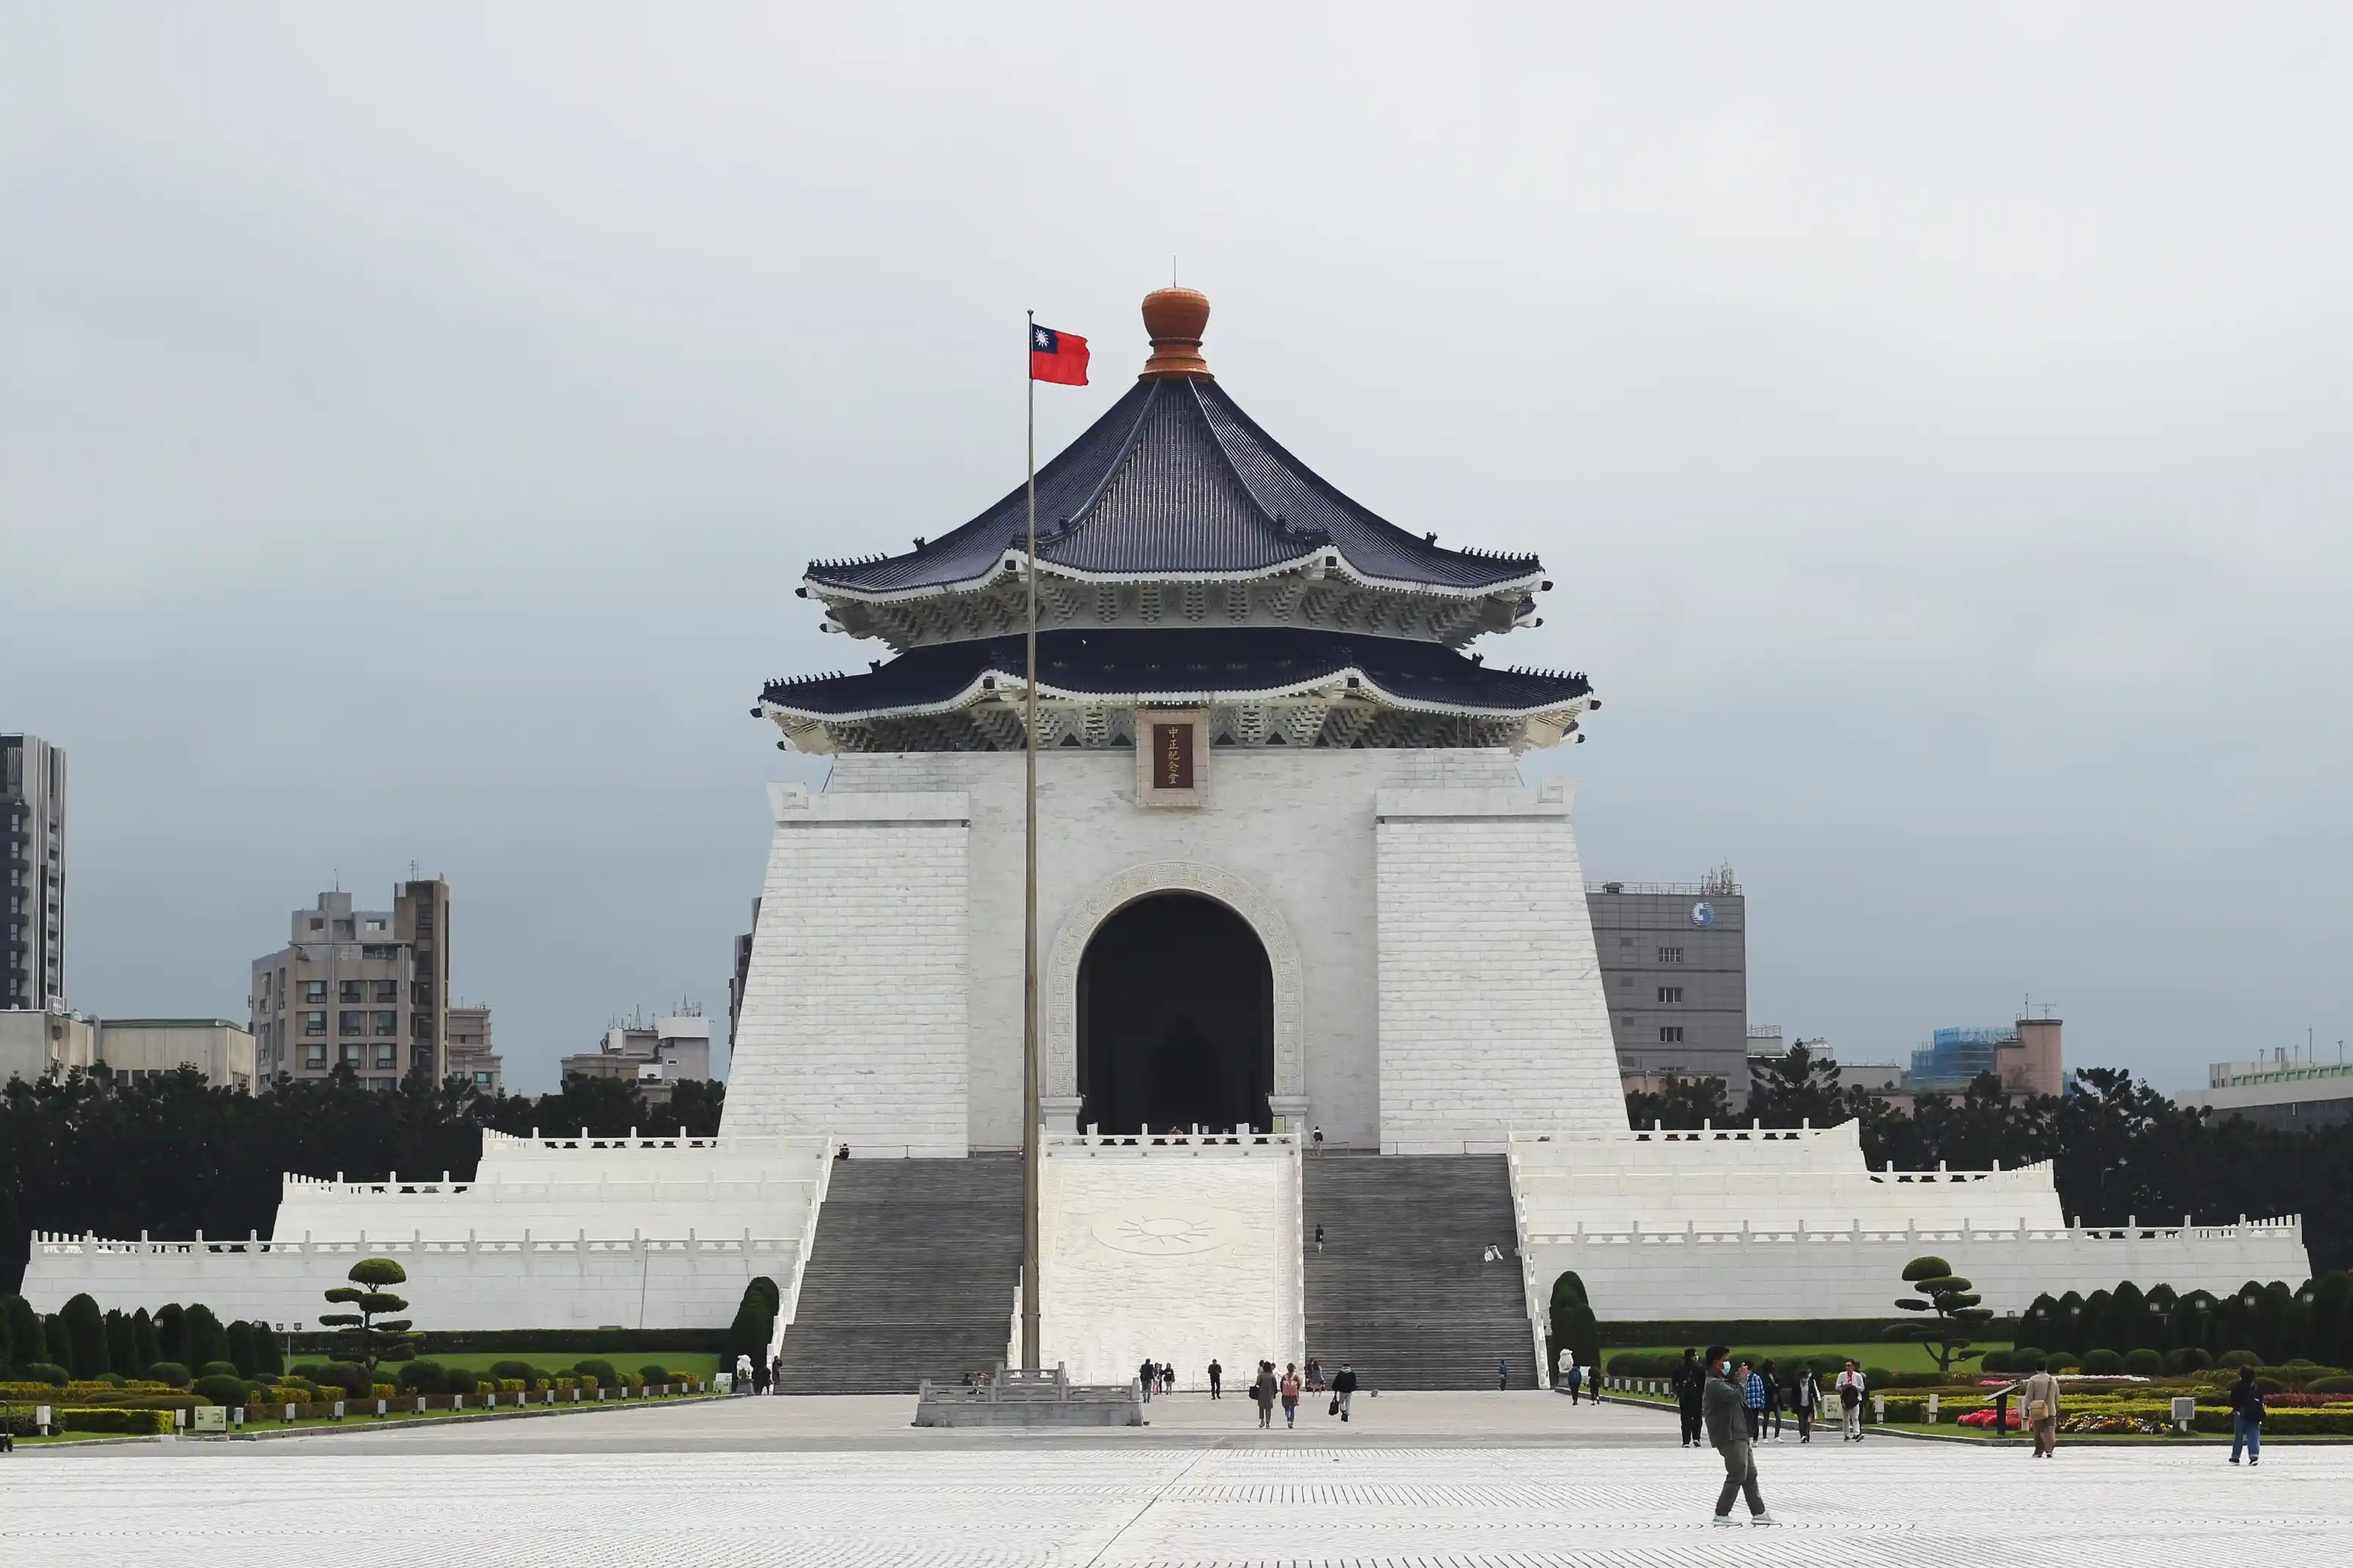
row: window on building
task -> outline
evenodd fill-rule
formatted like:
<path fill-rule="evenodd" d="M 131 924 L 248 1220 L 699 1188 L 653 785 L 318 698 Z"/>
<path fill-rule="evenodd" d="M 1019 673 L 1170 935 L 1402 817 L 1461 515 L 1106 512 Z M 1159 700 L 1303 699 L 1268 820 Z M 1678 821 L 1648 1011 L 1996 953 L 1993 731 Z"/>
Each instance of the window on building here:
<path fill-rule="evenodd" d="M 1680 963 L 1683 962 L 1683 949 L 1680 946 L 1662 946 L 1657 949 L 1657 963 Z"/>
<path fill-rule="evenodd" d="M 354 1044 L 342 1044 L 338 1047 L 339 1063 L 357 1068 L 361 1064 L 364 1047 Z"/>
<path fill-rule="evenodd" d="M 396 1070 L 397 1067 L 396 1045 L 377 1045 L 374 1052 L 374 1067 L 380 1070 Z"/>
<path fill-rule="evenodd" d="M 1634 939 L 1630 936 L 1621 936 L 1620 940 L 1621 949 L 1626 948 L 1631 948 L 1634 944 Z"/>
<path fill-rule="evenodd" d="M 338 1001 L 346 1005 L 361 1004 L 364 999 L 363 982 L 356 980 L 345 980 L 339 983 L 338 991 Z"/>
<path fill-rule="evenodd" d="M 354 1011 L 340 1011 L 337 1016 L 337 1035 L 343 1037 L 358 1037 L 364 1034 L 366 1016 L 364 1013 Z"/>
<path fill-rule="evenodd" d="M 371 918 L 364 921 L 364 930 L 370 933 L 384 933 L 387 928 L 386 921 L 379 918 Z"/>
<path fill-rule="evenodd" d="M 492 1086 L 493 1075 L 488 1070 L 477 1070 L 472 1075 L 474 1083 L 479 1089 L 486 1090 Z"/>
<path fill-rule="evenodd" d="M 1683 1026 L 1662 1026 L 1658 1028 L 1658 1041 L 1662 1044 L 1676 1043 L 1683 1043 L 1684 1031 Z"/>
<path fill-rule="evenodd" d="M 434 1025 L 430 1015 L 419 1013 L 412 1016 L 412 1035 L 418 1043 L 429 1044 L 434 1039 Z"/>
<path fill-rule="evenodd" d="M 326 1066 L 326 1047 L 322 1045 L 305 1046 L 303 1056 L 303 1064 L 306 1068 L 316 1070 L 324 1069 Z"/>
<path fill-rule="evenodd" d="M 396 1011 L 376 1011 L 371 1014 L 371 1034 L 377 1037 L 395 1037 L 399 1033 L 399 1014 Z"/>
<path fill-rule="evenodd" d="M 374 1001 L 378 1004 L 396 1003 L 399 999 L 398 993 L 398 981 L 385 979 L 374 982 Z"/>
<path fill-rule="evenodd" d="M 396 961 L 399 955 L 396 944 L 362 944 L 362 957 L 366 960 L 385 961 Z"/>
<path fill-rule="evenodd" d="M 433 1058 L 433 1051 L 430 1046 L 417 1046 L 412 1048 L 412 1067 L 430 1068 Z"/>
<path fill-rule="evenodd" d="M 334 936 L 339 939 L 349 940 L 354 935 L 354 922 L 349 919 L 337 919 L 334 922 Z"/>
<path fill-rule="evenodd" d="M 1657 988 L 1657 1002 L 1662 1005 L 1680 1005 L 1683 998 L 1683 988 L 1679 986 L 1662 986 Z"/>
<path fill-rule="evenodd" d="M 308 921 L 308 929 L 311 931 L 322 931 L 324 928 L 324 921 L 321 918 L 313 917 Z"/>
<path fill-rule="evenodd" d="M 305 981 L 301 984 L 301 1000 L 308 1005 L 326 1002 L 326 983 L 322 981 Z"/>
<path fill-rule="evenodd" d="M 301 1013 L 301 1033 L 305 1036 L 324 1036 L 327 1032 L 326 1013 L 322 1011 L 309 1011 Z"/>
<path fill-rule="evenodd" d="M 1630 974 L 1620 974 L 1619 982 L 1621 988 L 1630 988 L 1634 984 L 1634 978 Z"/>

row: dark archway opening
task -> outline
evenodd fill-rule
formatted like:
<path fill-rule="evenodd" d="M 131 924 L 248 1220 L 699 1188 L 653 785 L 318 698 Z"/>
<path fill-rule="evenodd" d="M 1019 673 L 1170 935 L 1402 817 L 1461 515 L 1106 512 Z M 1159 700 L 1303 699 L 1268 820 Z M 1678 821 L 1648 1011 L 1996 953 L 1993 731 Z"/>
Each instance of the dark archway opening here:
<path fill-rule="evenodd" d="M 1150 896 L 1118 910 L 1097 928 L 1083 955 L 1077 982 L 1081 1123 L 1119 1134 L 1190 1127 L 1271 1129 L 1268 1100 L 1272 1086 L 1272 974 L 1265 950 L 1248 922 L 1222 903 L 1189 893 Z"/>

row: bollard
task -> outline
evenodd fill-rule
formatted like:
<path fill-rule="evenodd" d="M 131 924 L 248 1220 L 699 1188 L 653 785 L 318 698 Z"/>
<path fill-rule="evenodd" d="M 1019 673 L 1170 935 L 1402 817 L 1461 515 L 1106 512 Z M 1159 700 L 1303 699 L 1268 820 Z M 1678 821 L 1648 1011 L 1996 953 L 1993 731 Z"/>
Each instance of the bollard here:
<path fill-rule="evenodd" d="M 1932 1391 L 1926 1395 L 1926 1424 L 1937 1424 L 1939 1409 L 1939 1394 Z"/>

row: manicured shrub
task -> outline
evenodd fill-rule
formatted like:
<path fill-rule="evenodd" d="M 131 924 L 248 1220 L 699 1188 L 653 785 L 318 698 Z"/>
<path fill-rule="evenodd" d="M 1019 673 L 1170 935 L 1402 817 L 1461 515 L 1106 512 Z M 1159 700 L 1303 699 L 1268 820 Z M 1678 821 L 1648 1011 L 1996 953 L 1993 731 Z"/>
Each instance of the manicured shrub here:
<path fill-rule="evenodd" d="M 532 1363 L 517 1360 L 501 1360 L 492 1363 L 489 1371 L 490 1377 L 502 1382 L 520 1380 L 526 1384 L 543 1375 Z"/>
<path fill-rule="evenodd" d="M 228 1323 L 226 1331 L 227 1352 L 225 1360 L 235 1366 L 240 1375 L 250 1377 L 256 1368 L 257 1361 L 252 1325 L 246 1321 L 238 1320 Z"/>
<path fill-rule="evenodd" d="M 669 1370 L 658 1363 L 650 1363 L 642 1366 L 639 1370 L 639 1374 L 645 1383 L 650 1384 L 665 1384 L 672 1380 Z"/>
<path fill-rule="evenodd" d="M 198 1376 L 244 1376 L 243 1373 L 233 1362 L 223 1360 L 206 1363 L 198 1369 Z"/>
<path fill-rule="evenodd" d="M 134 1371 L 149 1363 L 137 1358 L 131 1319 L 118 1310 L 110 1310 L 104 1315 L 104 1328 L 110 1370 L 121 1372 Z"/>
<path fill-rule="evenodd" d="M 2216 1359 L 2216 1364 L 2221 1368 L 2235 1369 L 2242 1366 L 2253 1366 L 2262 1364 L 2262 1358 L 2253 1351 L 2242 1349 L 2234 1349 L 2224 1353 Z"/>
<path fill-rule="evenodd" d="M 2307 1392 L 2337 1394 L 2353 1394 L 2353 1375 L 2335 1375 L 2317 1379 L 2307 1385 Z"/>
<path fill-rule="evenodd" d="M 191 1391 L 215 1405 L 242 1406 L 245 1403 L 247 1382 L 231 1372 L 225 1374 L 211 1374 L 196 1378 Z"/>
<path fill-rule="evenodd" d="M 366 1397 L 377 1400 L 389 1400 L 398 1396 L 399 1390 L 396 1384 L 389 1383 L 378 1383 L 371 1385 Z"/>
<path fill-rule="evenodd" d="M 619 1380 L 617 1371 L 609 1361 L 599 1359 L 587 1359 L 576 1363 L 574 1371 L 585 1378 L 595 1378 L 597 1386 L 609 1387 L 616 1385 Z"/>
<path fill-rule="evenodd" d="M 127 1365 L 141 1368 L 151 1366 L 164 1359 L 152 1317 L 142 1307 L 132 1314 L 131 1321 L 133 1353 Z"/>
<path fill-rule="evenodd" d="M 1868 1387 L 1883 1388 L 1888 1386 L 1894 1382 L 1894 1374 L 1888 1369 L 1882 1367 L 1871 1367 L 1863 1369 Z"/>
<path fill-rule="evenodd" d="M 158 1310 L 153 1320 L 158 1343 L 158 1359 L 185 1364 L 192 1364 L 186 1343 L 185 1324 L 185 1310 L 178 1303 L 170 1303 Z"/>
<path fill-rule="evenodd" d="M 2284 1382 L 2276 1378 L 2259 1375 L 2254 1379 L 2254 1385 L 2257 1391 L 2266 1397 L 2284 1392 L 2287 1386 Z"/>
<path fill-rule="evenodd" d="M 2014 1352 L 1999 1349 L 1987 1351 L 1979 1360 L 1980 1370 L 1989 1373 L 2007 1373 L 2012 1369 Z"/>
<path fill-rule="evenodd" d="M 53 1414 L 58 1426 L 62 1431 L 116 1435 L 161 1436 L 175 1430 L 174 1417 L 169 1410 L 130 1409 L 115 1407 L 59 1409 Z"/>
<path fill-rule="evenodd" d="M 2125 1372 L 2124 1357 L 2113 1350 L 2100 1348 L 2087 1351 L 2083 1357 L 2083 1369 L 2086 1373 L 2097 1375 L 2113 1375 Z"/>
<path fill-rule="evenodd" d="M 2036 1361 L 2045 1358 L 2046 1352 L 2038 1346 L 2030 1344 L 2018 1346 L 2010 1352 L 2010 1365 L 2011 1370 L 2018 1372 L 2031 1372 Z"/>
<path fill-rule="evenodd" d="M 480 1374 L 470 1369 L 459 1367 L 448 1367 L 445 1373 L 446 1392 L 452 1394 L 471 1394 L 479 1392 L 482 1380 Z"/>
<path fill-rule="evenodd" d="M 402 1390 L 414 1394 L 439 1394 L 448 1392 L 447 1370 L 438 1363 L 427 1360 L 417 1360 L 403 1364 L 399 1370 L 397 1384 Z"/>
<path fill-rule="evenodd" d="M 2153 1377 L 2160 1375 L 2164 1369 L 2164 1358 L 2160 1352 L 2153 1349 L 2137 1348 L 2125 1354 L 2123 1361 L 2125 1372 L 2139 1376 Z"/>
<path fill-rule="evenodd" d="M 159 1362 L 148 1367 L 144 1374 L 147 1380 L 183 1389 L 187 1388 L 192 1381 L 192 1374 L 185 1365 L 173 1362 Z"/>
<path fill-rule="evenodd" d="M 2082 1363 L 2073 1354 L 2060 1351 L 2046 1357 L 2046 1369 L 2054 1373 L 2077 1371 Z"/>
<path fill-rule="evenodd" d="M 2168 1352 L 2165 1359 L 2168 1369 L 2179 1376 L 2211 1368 L 2214 1363 L 2213 1357 L 2200 1346 L 2184 1346 Z"/>
<path fill-rule="evenodd" d="M 18 1367 L 16 1375 L 26 1382 L 48 1384 L 57 1388 L 66 1388 L 71 1381 L 71 1374 L 67 1368 L 52 1363 L 37 1362 Z"/>
<path fill-rule="evenodd" d="M 210 1309 L 200 1303 L 187 1308 L 185 1327 L 185 1341 L 184 1359 L 193 1365 L 227 1359 L 227 1341 L 225 1328 Z"/>
<path fill-rule="evenodd" d="M 93 1298 L 86 1293 L 79 1293 L 69 1300 L 59 1316 L 66 1330 L 63 1362 L 78 1378 L 93 1378 L 110 1370 L 103 1317 Z M 51 1346 L 53 1353 L 60 1347 Z"/>

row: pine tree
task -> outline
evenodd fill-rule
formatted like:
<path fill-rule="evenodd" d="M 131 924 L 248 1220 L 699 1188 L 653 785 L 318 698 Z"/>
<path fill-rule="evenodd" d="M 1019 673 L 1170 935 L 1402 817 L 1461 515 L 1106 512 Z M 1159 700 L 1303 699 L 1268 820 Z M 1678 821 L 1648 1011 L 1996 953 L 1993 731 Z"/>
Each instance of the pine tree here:
<path fill-rule="evenodd" d="M 4 1306 L 8 1319 L 11 1370 L 18 1372 L 32 1364 L 47 1361 L 42 1320 L 24 1297 L 17 1295 L 6 1298 Z"/>
<path fill-rule="evenodd" d="M 189 1363 L 186 1338 L 185 1310 L 179 1303 L 170 1303 L 158 1310 L 153 1320 L 158 1344 L 158 1360 L 185 1365 Z"/>
<path fill-rule="evenodd" d="M 337 1329 L 336 1353 L 339 1359 L 358 1363 L 371 1374 L 380 1363 L 411 1360 L 417 1353 L 422 1336 L 412 1332 L 408 1319 L 378 1319 L 378 1314 L 406 1312 L 409 1302 L 383 1287 L 406 1282 L 406 1271 L 396 1259 L 375 1256 L 357 1262 L 346 1276 L 353 1284 L 331 1289 L 323 1293 L 328 1302 L 356 1309 L 321 1315 L 320 1323 Z"/>
<path fill-rule="evenodd" d="M 239 1375 L 251 1379 L 255 1373 L 257 1359 L 252 1325 L 243 1320 L 236 1320 L 227 1325 L 226 1332 L 227 1350 L 227 1359 L 237 1367 Z"/>
<path fill-rule="evenodd" d="M 227 1341 L 225 1328 L 210 1309 L 201 1303 L 188 1307 L 185 1317 L 185 1337 L 189 1366 L 195 1371 L 210 1362 L 227 1360 Z"/>
<path fill-rule="evenodd" d="M 109 1310 L 104 1315 L 105 1333 L 111 1371 L 133 1377 L 142 1368 L 137 1361 L 131 1320 L 119 1310 Z"/>
<path fill-rule="evenodd" d="M 1991 1310 L 1982 1307 L 1970 1280 L 1952 1275 L 1950 1265 L 1942 1258 L 1925 1256 L 1907 1263 L 1901 1278 L 1923 1295 L 1897 1299 L 1894 1304 L 1905 1312 L 1935 1312 L 1933 1321 L 1892 1325 L 1884 1337 L 1924 1343 L 1936 1361 L 1939 1371 L 1948 1373 L 1954 1362 L 1969 1359 L 1983 1352 L 1972 1349 L 1968 1333 L 1991 1319 Z"/>
<path fill-rule="evenodd" d="M 138 1374 L 143 1374 L 147 1369 L 164 1359 L 160 1347 L 153 1321 L 146 1309 L 141 1308 L 133 1313 L 131 1321 L 133 1349 L 132 1366 Z"/>

